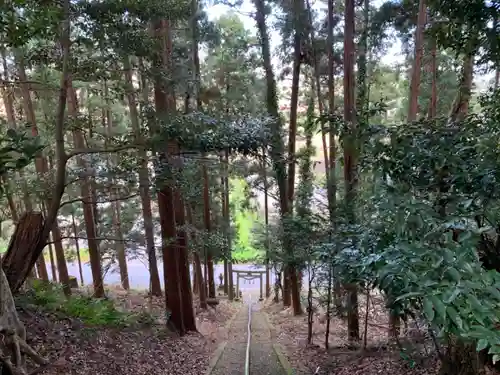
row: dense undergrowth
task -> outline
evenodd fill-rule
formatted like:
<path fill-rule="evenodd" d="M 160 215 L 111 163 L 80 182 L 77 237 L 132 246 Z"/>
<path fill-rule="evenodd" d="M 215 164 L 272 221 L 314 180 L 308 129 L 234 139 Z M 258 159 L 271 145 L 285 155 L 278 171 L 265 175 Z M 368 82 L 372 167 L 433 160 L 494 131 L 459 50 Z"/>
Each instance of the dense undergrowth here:
<path fill-rule="evenodd" d="M 147 325 L 152 323 L 153 318 L 145 312 L 133 313 L 119 309 L 111 299 L 97 299 L 91 296 L 74 294 L 70 297 L 65 296 L 61 286 L 57 284 L 44 282 L 35 279 L 31 284 L 29 288 L 17 297 L 17 301 L 18 306 L 23 307 L 29 306 L 62 316 L 77 319 L 86 325 L 93 326 L 101 326 L 121 328 L 134 325 Z"/>

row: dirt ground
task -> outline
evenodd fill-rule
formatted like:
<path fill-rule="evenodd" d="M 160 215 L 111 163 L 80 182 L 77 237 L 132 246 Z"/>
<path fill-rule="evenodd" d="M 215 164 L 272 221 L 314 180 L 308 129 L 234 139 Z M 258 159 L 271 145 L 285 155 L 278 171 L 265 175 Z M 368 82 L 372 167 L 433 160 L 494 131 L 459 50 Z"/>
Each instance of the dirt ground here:
<path fill-rule="evenodd" d="M 170 375 L 197 375 L 205 373 L 211 353 L 227 335 L 225 326 L 238 308 L 235 304 L 231 304 L 225 300 L 221 300 L 215 310 L 211 308 L 207 311 L 201 311 L 198 307 L 196 319 L 199 332 L 180 337 L 166 330 L 161 321 L 162 309 L 164 305 L 163 300 L 159 298 L 153 300 L 151 304 L 153 315 L 158 317 L 158 321 L 141 328 L 135 327 L 117 329 L 85 326 L 76 319 L 62 318 L 53 314 L 45 313 L 32 307 L 19 309 L 20 316 L 27 329 L 27 342 L 43 355 L 56 362 L 57 366 L 51 366 L 39 373 L 55 375 L 77 375 L 81 374 L 104 375 L 147 375 L 161 374 Z M 144 294 L 114 291 L 109 295 L 125 309 L 136 312 L 148 307 L 148 298 Z"/>
<path fill-rule="evenodd" d="M 420 332 L 408 331 L 408 337 L 400 337 L 404 352 L 394 344 L 390 344 L 387 335 L 388 321 L 383 302 L 382 296 L 371 296 L 367 324 L 367 347 L 363 350 L 366 309 L 366 296 L 359 294 L 360 304 L 359 308 L 361 339 L 360 344 L 355 348 L 348 346 L 346 322 L 342 318 L 335 317 L 331 320 L 329 340 L 329 350 L 325 350 L 326 314 L 320 309 L 314 312 L 313 337 L 311 346 L 307 342 L 307 315 L 295 317 L 291 309 L 283 309 L 282 303 L 274 303 L 271 299 L 265 302 L 265 310 L 268 314 L 276 332 L 276 339 L 283 349 L 296 375 L 351 375 L 355 374 L 372 375 L 386 374 L 397 375 L 414 375 L 435 374 L 438 368 L 438 364 L 431 344 L 420 338 Z"/>

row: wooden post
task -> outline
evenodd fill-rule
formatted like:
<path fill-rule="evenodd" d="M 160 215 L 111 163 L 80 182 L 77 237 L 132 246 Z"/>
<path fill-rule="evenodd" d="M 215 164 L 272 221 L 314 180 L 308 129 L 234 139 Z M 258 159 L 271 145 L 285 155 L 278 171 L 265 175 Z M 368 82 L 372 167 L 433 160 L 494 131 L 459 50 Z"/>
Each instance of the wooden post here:
<path fill-rule="evenodd" d="M 233 288 L 233 276 L 232 265 L 231 260 L 228 264 L 228 273 L 229 277 L 228 284 L 229 291 L 228 292 L 228 297 L 230 301 L 233 301 L 234 297 Z"/>
<path fill-rule="evenodd" d="M 237 279 L 236 294 L 236 300 L 239 300 L 239 289 L 240 291 L 239 285 L 240 275 L 241 274 L 237 273 Z"/>
<path fill-rule="evenodd" d="M 260 296 L 259 301 L 262 301 L 263 299 L 263 277 L 262 279 L 263 274 L 261 273 L 259 274 L 260 284 Z"/>

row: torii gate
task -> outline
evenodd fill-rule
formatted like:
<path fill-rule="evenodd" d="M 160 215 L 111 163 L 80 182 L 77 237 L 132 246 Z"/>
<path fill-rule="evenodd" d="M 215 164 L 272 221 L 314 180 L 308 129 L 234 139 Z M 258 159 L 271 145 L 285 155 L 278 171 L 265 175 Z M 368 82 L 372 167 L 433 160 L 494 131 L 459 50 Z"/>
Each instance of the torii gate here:
<path fill-rule="evenodd" d="M 239 298 L 240 293 L 239 282 L 240 278 L 242 278 L 246 280 L 253 280 L 259 278 L 260 282 L 260 294 L 259 301 L 263 301 L 263 275 L 267 272 L 264 270 L 265 271 L 255 270 L 250 271 L 238 270 L 232 270 L 233 274 L 236 274 L 237 278 L 236 289 L 236 297 Z"/>

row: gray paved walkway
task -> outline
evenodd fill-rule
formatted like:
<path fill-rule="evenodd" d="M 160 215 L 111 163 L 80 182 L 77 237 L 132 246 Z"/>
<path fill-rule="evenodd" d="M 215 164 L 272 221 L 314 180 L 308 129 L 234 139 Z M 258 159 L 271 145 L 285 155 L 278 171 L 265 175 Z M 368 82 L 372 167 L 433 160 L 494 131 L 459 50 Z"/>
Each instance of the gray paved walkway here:
<path fill-rule="evenodd" d="M 254 307 L 252 314 L 252 324 L 251 322 L 252 332 L 250 354 L 250 375 L 287 375 L 280 362 L 274 349 L 270 331 L 267 321 L 263 313 Z"/>
<path fill-rule="evenodd" d="M 274 350 L 271 335 L 268 324 L 263 312 L 259 311 L 259 304 L 253 304 L 252 311 L 250 357 L 250 375 L 287 375 L 280 363 L 277 355 Z M 231 325 L 226 346 L 210 375 L 243 375 L 245 364 L 247 340 L 248 312 L 248 304 L 244 304 L 234 319 Z"/>

